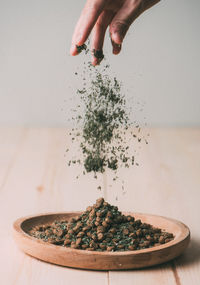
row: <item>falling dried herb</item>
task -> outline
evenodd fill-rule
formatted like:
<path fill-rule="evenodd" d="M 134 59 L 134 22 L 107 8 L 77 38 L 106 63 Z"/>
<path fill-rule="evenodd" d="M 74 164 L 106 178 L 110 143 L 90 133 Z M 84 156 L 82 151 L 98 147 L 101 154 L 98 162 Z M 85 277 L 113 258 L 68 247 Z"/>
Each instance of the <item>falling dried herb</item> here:
<path fill-rule="evenodd" d="M 81 120 L 82 133 L 81 131 L 71 133 L 72 137 L 72 141 L 80 140 L 81 137 L 80 147 L 83 155 L 83 164 L 86 172 L 103 173 L 107 167 L 108 168 L 115 171 L 121 166 L 128 167 L 134 164 L 134 156 L 130 154 L 129 147 L 130 141 L 127 142 L 127 134 L 131 125 L 127 110 L 125 97 L 121 91 L 121 83 L 115 78 L 117 77 L 112 78 L 105 72 L 109 66 L 105 67 L 104 72 L 100 72 L 95 68 L 88 64 L 88 69 L 93 75 L 91 80 L 89 86 L 77 90 L 77 93 L 81 100 L 83 105 L 83 114 L 78 114 L 75 118 L 76 122 L 80 123 Z M 132 143 L 134 138 L 137 136 L 131 132 Z M 72 162 L 80 162 L 80 160 L 70 160 L 70 166 Z"/>
<path fill-rule="evenodd" d="M 84 175 L 91 172 L 94 173 L 94 177 L 98 178 L 97 173 L 103 173 L 108 169 L 113 170 L 113 182 L 118 179 L 117 170 L 122 167 L 128 168 L 133 165 L 137 166 L 139 165 L 135 156 L 137 148 L 137 144 L 143 141 L 147 143 L 146 138 L 142 136 L 139 124 L 134 120 L 133 122 L 129 120 L 131 110 L 130 103 L 127 104 L 125 95 L 122 91 L 122 83 L 115 77 L 110 75 L 110 66 L 106 63 L 100 67 L 95 67 L 88 63 L 84 63 L 84 70 L 80 73 L 75 71 L 75 74 L 78 78 L 81 85 L 77 92 L 79 103 L 73 110 L 72 122 L 75 126 L 70 133 L 72 143 L 78 147 L 77 153 L 72 155 L 73 146 L 68 151 L 68 166 L 79 164 L 83 167 L 82 172 Z M 93 55 L 100 60 L 104 58 L 102 50 L 93 50 Z M 84 45 L 76 48 L 80 51 L 84 50 L 86 55 L 89 49 Z M 123 194 L 126 193 L 122 185 Z M 75 177 L 80 178 L 80 173 Z M 101 190 L 101 185 L 96 189 Z"/>

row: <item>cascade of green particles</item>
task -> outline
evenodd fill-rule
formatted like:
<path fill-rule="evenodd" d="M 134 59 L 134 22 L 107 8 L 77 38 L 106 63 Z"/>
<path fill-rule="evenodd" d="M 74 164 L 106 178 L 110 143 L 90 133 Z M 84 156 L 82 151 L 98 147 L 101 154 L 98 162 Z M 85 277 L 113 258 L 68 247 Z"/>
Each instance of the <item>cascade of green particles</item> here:
<path fill-rule="evenodd" d="M 90 66 L 89 65 L 89 70 L 93 72 L 93 77 L 88 88 L 84 87 L 76 91 L 79 95 L 84 106 L 84 114 L 78 114 L 76 118 L 77 122 L 82 121 L 82 132 L 80 146 L 82 151 L 84 168 L 86 172 L 103 173 L 106 168 L 117 170 L 119 166 L 129 167 L 129 165 L 134 164 L 134 156 L 129 156 L 129 146 L 125 139 L 125 135 L 130 125 L 128 115 L 126 109 L 126 103 L 124 95 L 121 94 L 121 86 L 115 77 L 111 78 L 104 72 L 108 67 L 107 65 L 103 72 L 101 73 L 96 69 Z M 76 140 L 76 138 L 80 138 L 80 132 L 74 132 L 73 134 L 72 141 Z M 80 163 L 80 159 L 69 162 L 71 163 Z"/>
<path fill-rule="evenodd" d="M 130 145 L 135 144 L 135 141 L 141 143 L 140 129 L 139 125 L 135 125 L 135 130 L 137 129 L 138 133 L 133 132 L 130 127 L 132 126 L 129 119 L 129 113 L 127 109 L 125 97 L 122 93 L 121 88 L 121 84 L 116 78 L 108 75 L 108 71 L 109 65 L 105 65 L 103 69 L 99 69 L 89 64 L 84 64 L 83 88 L 77 90 L 77 94 L 81 101 L 81 103 L 76 110 L 78 114 L 72 118 L 75 120 L 75 124 L 81 126 L 81 131 L 75 128 L 70 134 L 72 137 L 72 142 L 79 142 L 80 149 L 82 153 L 82 157 L 78 159 L 74 158 L 68 161 L 68 165 L 79 163 L 84 167 L 83 174 L 93 172 L 96 177 L 96 173 L 104 173 L 107 167 L 108 168 L 116 172 L 119 167 L 128 167 L 131 165 L 138 165 L 133 154 L 130 151 Z M 87 46 L 85 45 L 77 47 L 78 52 L 85 50 L 86 55 L 88 52 Z M 129 130 L 129 139 L 127 140 L 127 134 Z M 103 57 L 103 52 L 101 55 L 101 60 Z M 82 105 L 82 109 L 78 108 Z M 78 75 L 77 71 L 75 74 Z"/>

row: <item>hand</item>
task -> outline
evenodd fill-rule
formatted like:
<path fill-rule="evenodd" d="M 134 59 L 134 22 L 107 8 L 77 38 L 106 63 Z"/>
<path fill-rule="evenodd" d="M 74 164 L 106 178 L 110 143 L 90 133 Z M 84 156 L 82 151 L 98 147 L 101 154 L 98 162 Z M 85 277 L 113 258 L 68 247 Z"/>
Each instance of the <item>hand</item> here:
<path fill-rule="evenodd" d="M 140 14 L 160 1 L 161 0 L 87 0 L 86 4 L 76 25 L 74 33 L 72 39 L 72 43 L 70 51 L 71 55 L 77 55 L 79 51 L 76 46 L 81 46 L 85 43 L 92 30 L 91 48 L 93 52 L 92 55 L 92 64 L 96 65 L 100 63 L 98 56 L 95 56 L 94 51 L 101 53 L 103 49 L 104 38 L 108 25 L 113 49 L 113 54 L 118 54 L 120 53 L 123 40 L 130 26 L 133 22 Z"/>

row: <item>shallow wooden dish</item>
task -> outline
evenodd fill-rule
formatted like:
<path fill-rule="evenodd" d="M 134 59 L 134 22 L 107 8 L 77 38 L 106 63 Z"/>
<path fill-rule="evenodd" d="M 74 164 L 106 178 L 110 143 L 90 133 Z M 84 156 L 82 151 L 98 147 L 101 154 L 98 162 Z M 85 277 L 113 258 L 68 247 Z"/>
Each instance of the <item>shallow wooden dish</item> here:
<path fill-rule="evenodd" d="M 31 237 L 28 232 L 32 226 L 48 223 L 57 220 L 69 219 L 70 218 L 81 214 L 81 212 L 68 212 L 64 213 L 59 213 L 43 214 L 35 216 L 30 216 L 21 218 L 15 221 L 13 225 L 14 233 L 14 237 L 20 249 L 26 253 L 34 257 L 47 262 L 70 267 L 97 270 L 113 270 L 130 269 L 146 267 L 166 262 L 180 255 L 188 245 L 190 238 L 190 232 L 188 227 L 179 221 L 159 216 L 146 214 L 132 213 L 125 213 L 133 216 L 137 219 L 140 219 L 145 222 L 174 234 L 175 239 L 165 244 L 157 246 L 152 248 L 133 251 L 119 252 L 99 252 L 74 249 L 68 248 L 61 246 L 49 244 L 41 240 Z"/>

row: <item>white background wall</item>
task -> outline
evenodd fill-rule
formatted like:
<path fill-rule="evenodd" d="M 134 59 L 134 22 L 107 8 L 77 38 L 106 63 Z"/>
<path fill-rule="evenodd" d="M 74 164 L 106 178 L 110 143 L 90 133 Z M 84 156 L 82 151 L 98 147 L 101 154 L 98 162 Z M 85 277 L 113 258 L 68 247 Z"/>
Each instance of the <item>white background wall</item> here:
<path fill-rule="evenodd" d="M 73 58 L 69 56 L 69 50 L 73 29 L 85 1 L 53 0 L 0 0 L 0 125 L 52 126 L 66 126 L 70 102 L 69 97 L 73 96 L 73 91 L 68 88 L 76 89 L 76 82 L 73 74 L 77 66 L 83 64 L 84 56 Z M 200 125 L 200 41 L 199 37 L 200 21 L 200 0 L 169 0 L 162 1 L 150 10 L 145 12 L 132 26 L 125 41 L 122 53 L 118 56 L 111 55 L 110 43 L 107 39 L 105 53 L 115 74 L 124 82 L 124 86 L 130 90 L 136 101 L 146 102 L 142 117 L 146 116 L 148 125 L 171 126 L 191 126 Z"/>

